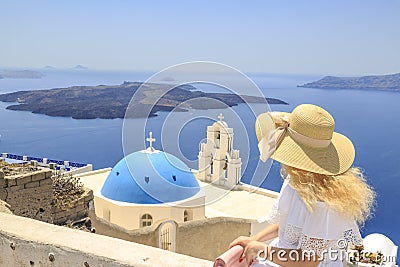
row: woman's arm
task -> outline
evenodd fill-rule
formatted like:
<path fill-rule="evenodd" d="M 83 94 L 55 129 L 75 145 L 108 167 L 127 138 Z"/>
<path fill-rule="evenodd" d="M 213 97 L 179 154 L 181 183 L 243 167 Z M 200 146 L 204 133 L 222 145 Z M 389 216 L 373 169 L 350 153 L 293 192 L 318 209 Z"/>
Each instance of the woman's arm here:
<path fill-rule="evenodd" d="M 230 244 L 230 248 L 236 245 L 241 245 L 239 246 L 246 247 L 250 241 L 266 241 L 277 237 L 278 235 L 278 224 L 271 224 L 267 226 L 261 231 L 255 235 L 250 237 L 245 236 L 241 236 L 237 238 Z"/>
<path fill-rule="evenodd" d="M 265 241 L 270 240 L 277 237 L 278 235 L 279 224 L 271 224 L 267 226 L 261 231 L 252 237 L 256 241 Z"/>

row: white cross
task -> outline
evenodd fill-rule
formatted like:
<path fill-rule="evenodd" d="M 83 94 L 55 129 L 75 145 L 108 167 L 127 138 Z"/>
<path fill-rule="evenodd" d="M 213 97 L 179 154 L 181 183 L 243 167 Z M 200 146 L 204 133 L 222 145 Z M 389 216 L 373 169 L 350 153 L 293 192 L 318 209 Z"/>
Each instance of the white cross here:
<path fill-rule="evenodd" d="M 155 143 L 156 139 L 152 137 L 152 132 L 149 132 L 149 138 L 146 138 L 146 141 L 148 141 L 150 146 L 149 146 L 152 150 L 153 148 L 153 146 L 152 145 L 154 141 Z"/>
<path fill-rule="evenodd" d="M 218 117 L 219 120 L 222 121 L 224 117 L 221 112 L 220 115 Z"/>

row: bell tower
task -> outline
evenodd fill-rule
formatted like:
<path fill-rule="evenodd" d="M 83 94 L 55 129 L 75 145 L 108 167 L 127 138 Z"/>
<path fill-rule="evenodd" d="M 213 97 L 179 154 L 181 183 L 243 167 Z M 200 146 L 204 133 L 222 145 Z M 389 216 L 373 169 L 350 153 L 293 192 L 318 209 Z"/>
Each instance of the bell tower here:
<path fill-rule="evenodd" d="M 222 114 L 220 114 L 217 121 L 211 126 L 207 126 L 207 142 L 201 144 L 198 156 L 198 165 L 199 169 L 197 178 L 202 181 L 217 184 L 228 188 L 232 188 L 240 182 L 241 174 L 241 159 L 238 150 L 233 149 L 233 138 L 234 136 L 233 129 L 228 127 L 228 124 L 223 120 L 224 118 Z"/>

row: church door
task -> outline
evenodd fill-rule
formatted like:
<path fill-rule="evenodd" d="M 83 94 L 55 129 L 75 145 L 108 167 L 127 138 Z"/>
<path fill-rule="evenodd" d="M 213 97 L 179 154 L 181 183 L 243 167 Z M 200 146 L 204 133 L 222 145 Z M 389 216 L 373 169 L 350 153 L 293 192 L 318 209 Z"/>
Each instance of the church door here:
<path fill-rule="evenodd" d="M 176 225 L 174 221 L 173 220 L 169 220 L 164 222 L 160 224 L 159 229 L 159 248 L 170 251 L 175 252 L 176 246 Z"/>

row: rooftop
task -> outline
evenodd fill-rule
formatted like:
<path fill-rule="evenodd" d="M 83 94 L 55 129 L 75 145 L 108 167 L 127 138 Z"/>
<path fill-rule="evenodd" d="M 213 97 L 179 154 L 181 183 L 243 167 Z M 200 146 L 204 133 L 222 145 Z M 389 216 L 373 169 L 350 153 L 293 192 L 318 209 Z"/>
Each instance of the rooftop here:
<path fill-rule="evenodd" d="M 244 184 L 240 185 L 236 190 L 229 190 L 221 188 L 217 186 L 202 182 L 199 182 L 206 195 L 206 218 L 225 217 L 249 219 L 261 222 L 265 219 L 269 211 L 274 203 L 278 193 L 266 190 L 258 189 L 254 189 L 251 187 Z M 220 196 L 220 199 L 215 199 L 215 196 Z"/>
<path fill-rule="evenodd" d="M 206 205 L 205 210 L 206 218 L 225 217 L 249 219 L 261 222 L 263 221 L 271 208 L 278 194 L 278 193 L 266 190 L 253 188 L 250 186 L 244 185 L 240 185 L 237 190 L 229 190 L 218 187 L 218 186 L 198 181 L 201 187 L 201 190 L 206 194 Z M 91 189 L 95 192 L 99 190 L 108 176 L 111 170 L 110 168 L 103 169 L 80 174 L 80 180 L 87 188 Z M 247 204 L 252 202 L 252 205 Z"/>
<path fill-rule="evenodd" d="M 118 162 L 109 173 L 101 189 L 101 195 L 111 200 L 136 204 L 158 204 L 178 201 L 192 197 L 200 191 L 199 185 L 195 177 L 189 168 L 180 160 L 176 157 L 166 152 L 155 150 L 151 147 L 146 150 L 138 151 L 128 155 Z"/>
<path fill-rule="evenodd" d="M 90 164 L 81 163 L 59 160 L 46 158 L 36 157 L 6 153 L 2 153 L 0 156 L 0 161 L 12 164 L 31 164 L 31 166 L 37 166 L 50 168 L 56 170 L 60 170 L 68 172 L 76 173 L 80 173 L 80 172 L 92 170 L 92 165 Z"/>

